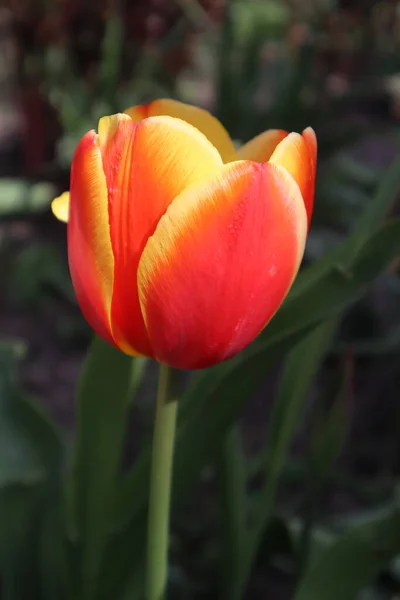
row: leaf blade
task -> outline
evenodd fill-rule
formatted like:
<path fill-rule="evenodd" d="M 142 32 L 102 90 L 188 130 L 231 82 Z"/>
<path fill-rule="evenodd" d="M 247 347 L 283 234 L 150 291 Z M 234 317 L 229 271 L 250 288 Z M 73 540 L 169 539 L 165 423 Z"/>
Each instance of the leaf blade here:
<path fill-rule="evenodd" d="M 81 564 L 80 583 L 82 590 L 82 599 L 94 598 L 98 580 L 100 565 L 109 532 L 109 520 L 125 429 L 126 414 L 129 404 L 129 393 L 131 381 L 132 359 L 96 337 L 93 342 L 86 359 L 78 386 L 77 397 L 77 438 L 74 450 L 74 460 L 72 473 L 67 485 L 68 498 L 71 502 L 72 518 L 72 530 L 75 529 L 80 539 Z"/>
<path fill-rule="evenodd" d="M 354 600 L 358 592 L 369 584 L 400 550 L 400 516 L 397 506 L 380 516 L 354 527 L 347 533 L 343 535 L 324 552 L 305 575 L 294 596 L 294 600 L 338 600 Z"/>

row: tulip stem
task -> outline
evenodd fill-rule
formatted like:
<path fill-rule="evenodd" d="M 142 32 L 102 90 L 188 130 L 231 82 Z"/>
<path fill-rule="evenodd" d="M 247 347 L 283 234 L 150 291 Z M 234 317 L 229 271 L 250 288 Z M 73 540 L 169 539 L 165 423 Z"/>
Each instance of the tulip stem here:
<path fill-rule="evenodd" d="M 165 365 L 160 365 L 156 412 L 153 439 L 148 522 L 147 589 L 147 600 L 165 600 L 167 583 L 169 522 L 171 487 L 174 443 L 178 400 L 176 392 L 176 380 L 179 372 Z"/>

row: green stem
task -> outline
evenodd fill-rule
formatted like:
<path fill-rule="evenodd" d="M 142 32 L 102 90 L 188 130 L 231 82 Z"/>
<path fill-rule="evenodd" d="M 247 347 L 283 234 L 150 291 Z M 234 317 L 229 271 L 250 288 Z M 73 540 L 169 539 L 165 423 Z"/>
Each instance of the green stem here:
<path fill-rule="evenodd" d="M 164 600 L 166 596 L 168 561 L 168 544 L 170 499 L 174 444 L 178 399 L 175 387 L 178 372 L 165 365 L 160 364 L 159 381 L 153 442 L 148 521 L 147 589 L 147 600 Z"/>

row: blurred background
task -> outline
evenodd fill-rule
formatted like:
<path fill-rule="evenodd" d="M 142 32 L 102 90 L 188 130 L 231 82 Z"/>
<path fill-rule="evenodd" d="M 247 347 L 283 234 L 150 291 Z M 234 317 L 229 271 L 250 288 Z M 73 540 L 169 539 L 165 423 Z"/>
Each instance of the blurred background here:
<path fill-rule="evenodd" d="M 315 127 L 319 143 L 319 161 L 315 212 L 304 261 L 315 262 L 353 229 L 386 169 L 400 150 L 400 2 L 359 0 L 103 0 L 4 0 L 0 6 L 0 331 L 1 369 L 17 368 L 18 385 L 38 399 L 69 438 L 74 434 L 74 391 L 82 360 L 92 336 L 77 306 L 68 273 L 65 225 L 55 220 L 50 211 L 50 200 L 69 187 L 69 171 L 75 144 L 88 129 L 96 128 L 98 118 L 159 97 L 170 97 L 201 106 L 216 114 L 237 142 L 244 142 L 269 127 L 300 131 L 308 125 Z M 319 502 L 320 518 L 367 507 L 385 498 L 393 486 L 400 467 L 400 301 L 400 284 L 396 266 L 378 279 L 365 297 L 347 312 L 316 388 L 325 389 L 339 358 L 344 360 L 350 371 L 348 406 L 351 415 L 349 433 L 335 473 Z M 187 545 L 185 573 L 196 583 L 199 599 L 209 573 L 210 555 L 197 556 L 193 549 L 212 532 L 215 512 L 206 472 L 200 497 L 176 526 Z M 266 392 L 249 403 L 243 423 L 247 454 L 251 457 L 263 439 L 269 409 L 265 397 L 274 386 L 274 373 L 266 382 Z M 290 579 L 282 563 L 271 572 L 255 572 L 250 586 L 249 598 L 263 598 L 267 589 L 275 600 L 289 597 Z M 293 467 L 289 474 L 287 497 L 295 513 L 302 501 L 298 489 L 302 474 L 301 460 L 307 441 L 307 429 L 300 431 L 293 445 Z M 146 405 L 154 390 L 154 372 L 150 369 L 132 419 L 137 440 L 151 422 Z M 394 577 L 385 589 L 388 594 L 400 589 Z M 392 214 L 399 214 L 399 202 L 392 207 Z"/>

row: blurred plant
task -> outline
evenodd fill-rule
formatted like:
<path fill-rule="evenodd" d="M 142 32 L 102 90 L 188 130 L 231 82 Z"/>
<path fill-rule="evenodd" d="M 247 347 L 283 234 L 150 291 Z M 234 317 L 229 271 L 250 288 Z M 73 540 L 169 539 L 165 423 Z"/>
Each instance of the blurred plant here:
<path fill-rule="evenodd" d="M 96 68 L 73 62 L 64 32 L 47 21 L 47 35 L 54 36 L 45 56 L 47 82 L 42 87 L 56 107 L 66 136 L 59 144 L 61 165 L 67 167 L 78 137 L 96 124 L 98 114 L 119 111 L 132 104 L 172 93 L 195 102 L 201 85 L 193 85 L 182 67 L 188 47 L 181 42 L 193 25 L 201 24 L 199 36 L 191 39 L 193 54 L 217 56 L 217 86 L 206 97 L 237 140 L 244 141 L 270 126 L 301 130 L 309 122 L 317 128 L 321 151 L 315 215 L 307 250 L 308 261 L 284 304 L 260 339 L 234 361 L 190 375 L 180 397 L 173 485 L 173 531 L 170 576 L 171 594 L 184 598 L 208 597 L 217 590 L 212 566 L 221 558 L 220 597 L 242 599 L 254 570 L 265 571 L 264 560 L 282 570 L 281 553 L 285 553 L 285 576 L 295 588 L 294 600 L 352 600 L 363 592 L 374 599 L 385 597 L 374 584 L 379 577 L 398 591 L 399 580 L 393 560 L 400 555 L 398 477 L 389 470 L 368 479 L 341 472 L 339 457 L 346 439 L 349 373 L 346 369 L 322 391 L 317 374 L 326 373 L 326 359 L 344 355 L 351 344 L 355 358 L 390 354 L 395 362 L 400 338 L 395 323 L 385 338 L 356 330 L 354 317 L 360 318 L 360 299 L 371 314 L 369 287 L 378 276 L 396 303 L 398 296 L 399 221 L 386 219 L 394 211 L 400 185 L 399 159 L 388 169 L 366 166 L 354 153 L 357 143 L 376 130 L 397 148 L 398 96 L 397 92 L 399 3 L 253 2 L 239 0 L 212 7 L 186 1 L 165 10 L 180 16 L 161 28 L 159 19 L 149 19 L 161 36 L 129 52 L 119 38 L 128 21 L 117 12 L 110 20 L 98 4 Z M 4 343 L 0 368 L 0 556 L 1 594 L 8 600 L 134 600 L 143 598 L 144 548 L 150 472 L 150 445 L 146 439 L 133 464 L 123 471 L 120 467 L 127 417 L 143 366 L 142 358 L 131 361 L 96 339 L 88 354 L 77 392 L 77 431 L 72 453 L 46 415 L 20 390 L 16 373 L 21 347 L 12 340 Z M 284 360 L 262 450 L 249 462 L 239 428 L 241 413 L 279 359 Z M 196 530 L 197 512 L 180 535 L 188 499 L 196 500 L 195 483 L 208 477 L 214 463 L 221 503 L 219 547 Z M 66 293 L 47 246 L 25 250 L 13 278 L 35 296 L 37 287 L 29 282 L 32 271 Z M 313 509 L 327 485 L 349 488 L 370 510 L 340 519 Z M 314 423 L 308 453 L 301 447 L 294 460 L 290 454 L 313 392 L 320 420 Z M 7 182 L 20 207 L 30 209 L 30 196 L 24 183 Z M 296 515 L 296 485 L 308 494 L 304 514 Z M 131 13 L 149 15 L 153 6 L 135 3 Z M 24 56 L 25 72 L 32 74 L 34 61 Z M 65 15 L 75 14 L 73 2 L 64 2 Z M 222 37 L 212 23 L 223 17 Z M 172 76 L 165 75 L 167 61 L 172 61 Z M 330 410 L 318 411 L 329 396 Z M 143 33 L 141 18 L 131 22 Z M 386 119 L 377 118 L 376 112 L 385 110 Z M 197 555 L 190 563 L 188 548 Z M 10 189 L 2 197 L 9 203 Z"/>
<path fill-rule="evenodd" d="M 286 367 L 293 373 L 283 372 L 282 389 L 275 406 L 265 465 L 266 482 L 257 493 L 257 501 L 249 503 L 246 493 L 243 509 L 253 507 L 250 514 L 251 530 L 246 529 L 246 542 L 239 547 L 242 557 L 232 597 L 240 598 L 264 531 L 274 511 L 276 486 L 281 476 L 285 454 L 294 434 L 314 375 L 329 344 L 331 326 L 314 331 L 314 327 L 334 315 L 339 315 L 392 260 L 399 252 L 400 224 L 394 220 L 376 231 L 377 213 L 383 215 L 400 183 L 397 162 L 383 181 L 381 188 L 357 232 L 324 260 L 306 269 L 282 308 L 256 344 L 234 360 L 209 370 L 195 374 L 180 400 L 181 409 L 178 421 L 173 498 L 175 510 L 190 492 L 202 466 L 212 458 L 248 400 L 258 387 L 270 367 L 297 342 L 299 346 L 291 351 L 311 360 L 309 369 L 293 355 Z M 88 357 L 78 392 L 78 426 L 73 469 L 66 478 L 57 468 L 56 489 L 51 485 L 43 491 L 37 510 L 43 511 L 50 501 L 57 512 L 53 524 L 32 531 L 33 549 L 37 547 L 39 536 L 50 535 L 46 540 L 43 569 L 35 574 L 39 598 L 79 597 L 96 598 L 141 597 L 142 556 L 144 535 L 143 518 L 147 510 L 149 467 L 148 446 L 143 449 L 131 470 L 123 477 L 119 472 L 119 457 L 130 388 L 132 361 L 104 343 L 96 340 Z M 38 466 L 32 464 L 32 450 L 21 455 L 18 472 L 14 472 L 9 461 L 5 463 L 15 482 L 35 474 Z M 377 555 L 377 562 L 351 585 L 364 581 L 400 549 L 395 538 L 382 563 L 382 554 Z M 2 444 L 27 444 L 33 433 L 29 427 L 2 438 Z M 363 537 L 362 552 L 382 538 L 379 517 L 371 522 L 371 537 Z M 29 531 L 28 523 L 39 523 L 36 512 L 28 511 L 26 503 L 30 502 L 30 495 L 24 494 L 18 505 L 26 516 L 25 534 Z M 16 549 L 17 569 L 35 566 L 29 545 L 25 554 Z M 66 486 L 67 512 L 65 522 L 58 520 L 63 513 L 61 501 L 63 493 L 59 485 Z M 318 561 L 309 571 L 301 586 L 306 586 L 313 572 L 320 567 Z M 12 402 L 16 418 L 21 419 L 19 404 Z M 2 562 L 2 574 L 10 573 L 7 562 Z M 390 523 L 397 523 L 395 513 L 389 513 Z M 57 553 L 48 552 L 54 543 L 58 547 Z M 232 589 L 231 572 L 225 583 Z M 315 344 L 313 359 L 308 344 Z M 5 544 L 10 534 L 3 528 Z M 9 514 L 9 505 L 5 505 L 3 514 Z M 359 557 L 357 544 L 352 551 Z M 3 431 L 9 431 L 3 418 Z M 229 503 L 237 500 L 229 494 Z M 4 484 L 9 495 L 12 488 Z M 101 375 L 106 369 L 107 379 Z M 340 580 L 340 571 L 334 576 Z"/>
<path fill-rule="evenodd" d="M 206 0 L 199 2 L 126 2 L 88 2 L 66 0 L 57 6 L 49 6 L 47 2 L 39 4 L 28 0 L 24 5 L 20 4 L 14 12 L 18 35 L 21 102 L 26 124 L 25 151 L 30 172 L 42 173 L 46 157 L 45 140 L 51 139 L 53 144 L 58 136 L 56 123 L 45 116 L 50 110 L 49 103 L 55 110 L 62 132 L 58 145 L 57 155 L 62 168 L 67 168 L 71 162 L 72 152 L 83 132 L 94 126 L 101 115 L 118 112 L 123 107 L 159 96 L 169 96 L 174 90 L 174 84 L 177 74 L 190 63 L 191 48 L 193 31 L 219 19 L 218 1 Z M 193 19 L 192 6 L 201 17 L 200 22 Z M 35 133 L 41 129 L 41 141 Z"/>
<path fill-rule="evenodd" d="M 71 303 L 75 304 L 75 299 L 65 263 L 60 254 L 56 253 L 54 247 L 49 244 L 31 244 L 16 254 L 9 279 L 8 300 L 14 307 L 21 307 L 28 306 L 32 309 L 36 303 L 42 303 L 46 296 L 46 292 L 56 294 L 68 299 Z"/>
<path fill-rule="evenodd" d="M 47 209 L 53 196 L 54 198 L 55 187 L 48 183 L 29 183 L 31 182 L 15 179 L 8 179 L 4 178 L 0 180 L 0 217 L 24 215 L 41 212 Z"/>

